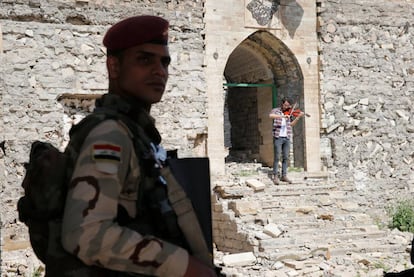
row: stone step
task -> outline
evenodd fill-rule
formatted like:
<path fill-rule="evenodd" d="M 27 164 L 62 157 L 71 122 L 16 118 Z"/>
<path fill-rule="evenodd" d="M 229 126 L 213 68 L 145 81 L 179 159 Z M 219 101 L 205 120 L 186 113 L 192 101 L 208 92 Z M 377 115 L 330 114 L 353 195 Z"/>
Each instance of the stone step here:
<path fill-rule="evenodd" d="M 332 256 L 329 248 L 323 247 L 318 247 L 311 249 L 304 249 L 300 250 L 296 249 L 283 249 L 282 251 L 262 252 L 258 252 L 257 256 L 260 257 L 271 260 L 273 262 L 282 262 L 284 265 L 287 262 L 296 261 L 300 263 L 307 267 L 314 265 L 318 265 L 322 262 L 331 259 Z"/>
<path fill-rule="evenodd" d="M 337 257 L 347 257 L 355 259 L 361 258 L 359 259 L 370 258 L 374 259 L 378 258 L 382 259 L 387 258 L 389 254 L 396 253 L 404 254 L 405 250 L 402 245 L 384 244 L 379 244 L 367 243 L 367 245 L 358 246 L 354 244 L 336 245 L 325 245 L 317 244 L 308 246 L 306 249 L 292 246 L 288 246 L 275 249 L 259 249 L 258 256 L 265 257 L 274 261 L 282 261 L 289 260 L 306 261 L 306 263 L 311 264 L 313 259 L 318 257 L 327 260 Z"/>
<path fill-rule="evenodd" d="M 356 212 L 352 213 L 342 211 L 313 211 L 312 213 L 304 214 L 292 209 L 288 211 L 285 209 L 278 209 L 280 210 L 263 211 L 255 215 L 242 215 L 237 217 L 237 221 L 251 226 L 264 225 L 269 221 L 279 225 L 287 226 L 291 229 L 298 228 L 298 229 L 307 228 L 326 228 L 330 226 L 336 226 L 340 229 L 345 227 L 350 228 L 356 227 L 361 228 L 366 228 L 369 226 L 371 230 L 373 226 L 377 226 L 372 218 L 365 214 Z"/>
<path fill-rule="evenodd" d="M 325 195 L 329 194 L 329 192 L 337 188 L 335 185 L 317 186 L 311 186 L 304 185 L 300 186 L 295 186 L 294 188 L 290 187 L 282 188 L 274 188 L 266 189 L 265 192 L 269 195 L 273 197 L 286 197 L 291 196 L 312 195 Z"/>
<path fill-rule="evenodd" d="M 279 185 L 274 185 L 270 179 L 266 180 L 262 180 L 253 178 L 250 178 L 250 180 L 255 180 L 265 185 L 265 190 L 268 191 L 280 192 L 287 191 L 309 191 L 313 189 L 316 190 L 324 190 L 322 189 L 330 190 L 334 189 L 338 190 L 349 191 L 355 191 L 355 187 L 352 183 L 342 184 L 338 184 L 324 181 L 322 182 L 312 182 L 300 180 L 291 180 L 293 181 L 292 185 L 281 181 Z M 240 183 L 245 184 L 247 189 L 248 188 L 247 184 L 247 180 L 243 180 L 245 181 L 240 181 Z"/>
<path fill-rule="evenodd" d="M 342 204 L 348 202 L 359 203 L 355 200 L 356 196 L 349 196 L 343 191 L 344 195 L 337 191 L 336 192 L 324 191 L 313 191 L 310 193 L 294 191 L 295 192 L 282 192 L 278 194 L 271 192 L 267 193 L 263 193 L 263 195 L 253 195 L 248 198 L 251 199 L 260 199 L 261 203 L 264 208 L 269 208 L 283 206 L 283 204 L 294 203 L 299 206 L 321 204 L 319 205 L 328 206 L 338 204 Z"/>
<path fill-rule="evenodd" d="M 385 255 L 393 253 L 406 253 L 405 245 L 399 244 L 389 244 L 379 241 L 362 240 L 360 241 L 355 241 L 351 243 L 338 243 L 330 250 L 332 256 L 346 256 L 352 253 L 359 254 L 363 254 L 365 255 L 369 253 L 385 253 Z"/>
<path fill-rule="evenodd" d="M 284 199 L 279 201 L 277 200 L 269 201 L 271 200 L 264 200 L 259 204 L 263 210 L 271 210 L 273 209 L 278 210 L 282 209 L 287 211 L 294 210 L 306 214 L 306 210 L 308 210 L 308 213 L 314 210 L 342 210 L 347 212 L 351 211 L 356 212 L 363 212 L 366 208 L 352 202 L 348 200 L 344 201 L 338 200 L 334 203 L 330 203 L 318 202 L 314 199 L 299 198 L 297 199 Z M 255 199 L 249 198 L 250 202 Z"/>
<path fill-rule="evenodd" d="M 346 235 L 353 236 L 366 236 L 375 237 L 382 236 L 387 232 L 385 231 L 379 230 L 377 226 L 370 225 L 372 226 L 358 227 L 350 227 L 344 228 L 340 226 L 333 226 L 329 228 L 303 228 L 303 230 L 296 228 L 289 229 L 286 233 L 290 236 L 301 235 L 305 236 L 309 236 L 313 235 L 323 237 L 324 239 L 332 237 L 335 238 L 340 238 L 340 236 L 348 236 Z"/>
<path fill-rule="evenodd" d="M 406 253 L 405 244 L 397 243 L 390 243 L 380 239 L 361 238 L 361 239 L 349 241 L 341 241 L 339 240 L 334 243 L 320 242 L 314 241 L 304 244 L 298 244 L 292 243 L 283 245 L 279 245 L 279 247 L 273 247 L 259 248 L 260 252 L 281 254 L 282 255 L 295 253 L 298 255 L 308 254 L 317 249 L 328 249 L 331 255 L 344 256 L 354 253 L 364 255 L 371 253 Z"/>
<path fill-rule="evenodd" d="M 269 216 L 265 217 L 262 219 L 252 217 L 248 220 L 244 220 L 239 218 L 237 222 L 244 224 L 246 229 L 250 230 L 254 230 L 261 229 L 268 224 L 267 219 L 279 226 L 281 229 L 293 232 L 297 231 L 302 232 L 309 232 L 315 230 L 318 232 L 324 231 L 339 230 L 348 229 L 354 231 L 363 231 L 367 232 L 374 231 L 378 231 L 379 227 L 374 222 L 370 221 L 365 221 L 358 219 L 349 219 L 345 218 L 341 219 L 327 220 L 317 219 L 313 214 L 308 216 L 276 217 L 273 218 Z"/>
<path fill-rule="evenodd" d="M 291 184 L 282 183 L 277 186 L 270 184 L 266 178 L 259 179 L 266 185 L 263 191 L 257 191 L 241 196 L 247 201 L 260 203 L 260 207 L 255 214 L 242 214 L 234 217 L 239 231 L 248 234 L 248 239 L 254 247 L 254 254 L 262 264 L 266 263 L 271 268 L 276 261 L 281 261 L 282 267 L 295 269 L 295 276 L 321 276 L 320 270 L 328 270 L 333 265 L 342 265 L 346 273 L 347 264 L 358 265 L 354 268 L 372 269 L 378 264 L 386 263 L 390 260 L 404 260 L 409 261 L 409 253 L 406 246 L 410 244 L 411 238 L 397 233 L 393 234 L 387 229 L 380 229 L 375 219 L 368 214 L 377 215 L 375 203 L 367 202 L 365 191 L 357 191 L 352 181 L 332 182 L 327 178 L 314 180 L 301 178 L 300 174 L 288 174 L 295 183 Z M 317 269 L 315 274 L 305 274 L 303 269 L 311 266 Z M 274 232 L 263 231 L 265 226 L 270 223 L 275 224 Z M 249 273 L 241 276 L 258 276 L 253 268 Z M 357 272 L 353 271 L 346 275 L 334 275 L 337 276 L 357 276 Z M 289 276 L 286 269 L 279 276 Z M 379 275 L 359 275 L 362 276 L 383 276 L 382 269 Z M 268 235 L 280 236 L 275 239 Z M 326 267 L 320 267 L 325 263 Z"/>
<path fill-rule="evenodd" d="M 366 209 L 366 206 L 355 203 L 351 198 L 346 198 L 338 199 L 340 198 L 331 197 L 328 193 L 323 197 L 306 196 L 290 197 L 269 197 L 265 195 L 261 196 L 254 196 L 244 197 L 233 201 L 239 201 L 243 200 L 248 201 L 255 201 L 259 203 L 262 208 L 266 210 L 276 208 L 274 209 L 297 208 L 326 208 L 324 209 L 336 208 L 345 210 L 350 211 L 348 210 Z"/>
<path fill-rule="evenodd" d="M 265 250 L 278 249 L 291 246 L 298 247 L 306 245 L 311 244 L 325 245 L 333 243 L 334 244 L 353 244 L 357 241 L 371 240 L 384 237 L 385 232 L 381 231 L 375 232 L 364 232 L 342 233 L 329 233 L 328 235 L 326 231 L 322 237 L 319 230 L 319 233 L 303 232 L 304 233 L 297 232 L 297 234 L 289 234 L 289 238 L 285 233 L 284 237 L 276 238 L 269 239 L 259 240 L 259 248 Z"/>

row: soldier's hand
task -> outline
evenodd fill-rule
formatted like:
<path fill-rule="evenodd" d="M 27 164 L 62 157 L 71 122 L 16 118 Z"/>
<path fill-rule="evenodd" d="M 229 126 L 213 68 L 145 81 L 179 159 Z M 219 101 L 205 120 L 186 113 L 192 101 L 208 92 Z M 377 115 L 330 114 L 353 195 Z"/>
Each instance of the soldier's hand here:
<path fill-rule="evenodd" d="M 217 276 L 214 270 L 211 268 L 205 265 L 195 258 L 191 256 L 189 256 L 189 260 L 187 269 L 184 275 L 184 277 L 196 277 L 194 276 L 201 277 L 215 277 Z"/>

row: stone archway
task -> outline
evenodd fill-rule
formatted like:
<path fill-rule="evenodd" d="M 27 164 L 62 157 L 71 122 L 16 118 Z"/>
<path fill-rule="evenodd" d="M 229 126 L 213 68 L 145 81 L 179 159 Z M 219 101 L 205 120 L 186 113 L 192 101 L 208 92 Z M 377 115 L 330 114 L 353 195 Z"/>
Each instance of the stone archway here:
<path fill-rule="evenodd" d="M 267 31 L 260 30 L 253 33 L 238 45 L 229 56 L 224 72 L 225 78 L 228 83 L 239 84 L 250 84 L 243 87 L 231 86 L 227 89 L 225 106 L 228 110 L 230 124 L 225 124 L 225 137 L 231 137 L 230 146 L 228 142 L 224 142 L 231 148 L 230 154 L 237 159 L 257 160 L 267 165 L 272 165 L 273 159 L 273 148 L 271 132 L 271 120 L 267 117 L 272 105 L 279 105 L 279 100 L 284 97 L 288 97 L 297 102 L 298 107 L 303 108 L 304 98 L 303 77 L 301 69 L 294 54 L 282 41 Z M 293 143 L 293 158 L 295 167 L 305 167 L 305 148 L 304 125 L 302 121 L 294 128 Z M 260 84 L 274 84 L 277 89 L 276 99 L 272 99 L 272 88 L 268 86 L 260 86 Z M 226 129 L 226 126 L 231 126 L 231 130 Z"/>

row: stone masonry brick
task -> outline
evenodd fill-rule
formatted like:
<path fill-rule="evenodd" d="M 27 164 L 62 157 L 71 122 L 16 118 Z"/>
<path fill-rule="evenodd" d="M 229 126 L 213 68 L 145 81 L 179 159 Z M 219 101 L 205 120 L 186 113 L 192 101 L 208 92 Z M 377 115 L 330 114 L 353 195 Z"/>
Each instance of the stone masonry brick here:
<path fill-rule="evenodd" d="M 233 210 L 236 216 L 247 215 L 253 215 L 258 213 L 261 209 L 261 207 L 259 203 L 246 200 L 238 200 L 240 201 L 235 201 L 229 202 L 229 209 Z"/>
<path fill-rule="evenodd" d="M 223 257 L 223 263 L 228 266 L 242 266 L 251 265 L 255 263 L 256 262 L 256 258 L 252 252 L 245 252 L 247 253 L 243 253 L 233 254 L 227 255 Z"/>

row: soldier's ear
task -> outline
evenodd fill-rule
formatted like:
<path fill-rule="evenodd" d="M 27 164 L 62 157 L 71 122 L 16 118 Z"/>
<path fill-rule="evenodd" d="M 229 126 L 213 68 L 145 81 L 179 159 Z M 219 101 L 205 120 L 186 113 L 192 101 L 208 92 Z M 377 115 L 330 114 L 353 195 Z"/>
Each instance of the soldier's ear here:
<path fill-rule="evenodd" d="M 110 79 L 116 79 L 119 77 L 120 73 L 120 61 L 118 57 L 114 56 L 108 56 L 106 61 L 109 78 Z"/>

